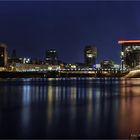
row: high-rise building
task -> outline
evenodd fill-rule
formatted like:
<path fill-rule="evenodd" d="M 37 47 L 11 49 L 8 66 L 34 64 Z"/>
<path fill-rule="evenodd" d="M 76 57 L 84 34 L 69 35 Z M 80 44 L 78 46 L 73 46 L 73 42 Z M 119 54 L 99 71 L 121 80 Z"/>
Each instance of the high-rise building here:
<path fill-rule="evenodd" d="M 0 67 L 5 67 L 7 64 L 7 46 L 5 44 L 1 43 L 0 44 Z"/>
<path fill-rule="evenodd" d="M 84 51 L 84 55 L 85 61 L 86 66 L 93 67 L 96 63 L 97 49 L 95 46 L 88 45 L 90 46 L 86 46 Z"/>
<path fill-rule="evenodd" d="M 121 59 L 122 69 L 127 68 L 134 68 L 139 65 L 140 65 L 140 40 L 121 40 L 123 41 L 118 41 L 119 44 L 121 44 Z"/>
<path fill-rule="evenodd" d="M 17 59 L 17 54 L 15 48 L 12 52 L 12 54 L 11 58 L 13 59 Z"/>
<path fill-rule="evenodd" d="M 20 62 L 19 58 L 17 58 L 17 54 L 15 48 L 12 52 L 12 53 L 10 61 L 12 63 L 16 62 L 14 63 L 18 62 L 16 63 Z"/>
<path fill-rule="evenodd" d="M 47 50 L 46 53 L 46 63 L 54 65 L 58 63 L 58 55 L 56 50 L 54 49 L 49 49 L 51 50 Z"/>

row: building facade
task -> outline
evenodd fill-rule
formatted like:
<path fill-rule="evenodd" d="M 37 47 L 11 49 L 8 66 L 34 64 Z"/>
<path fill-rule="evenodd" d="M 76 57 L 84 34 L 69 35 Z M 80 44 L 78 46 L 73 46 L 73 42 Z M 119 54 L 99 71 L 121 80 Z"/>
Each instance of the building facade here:
<path fill-rule="evenodd" d="M 111 60 L 102 60 L 100 64 L 101 66 L 101 68 L 105 69 L 109 69 L 114 68 L 114 62 Z"/>
<path fill-rule="evenodd" d="M 47 50 L 46 52 L 46 56 L 45 60 L 46 58 L 46 63 L 49 64 L 56 65 L 58 62 L 58 55 L 56 50 L 54 49 L 49 49 L 51 50 Z"/>
<path fill-rule="evenodd" d="M 93 67 L 96 63 L 97 50 L 98 49 L 94 46 L 88 45 L 90 46 L 86 46 L 84 52 L 85 65 L 91 67 Z"/>
<path fill-rule="evenodd" d="M 17 57 L 17 53 L 15 49 L 12 51 L 12 54 L 9 62 L 12 63 L 20 63 L 22 61 Z"/>
<path fill-rule="evenodd" d="M 7 46 L 5 44 L 1 43 L 0 44 L 0 67 L 5 67 L 7 64 Z"/>
<path fill-rule="evenodd" d="M 119 44 L 121 44 L 121 61 L 122 69 L 127 68 L 134 68 L 140 65 L 140 40 L 125 40 L 121 41 L 118 41 Z"/>

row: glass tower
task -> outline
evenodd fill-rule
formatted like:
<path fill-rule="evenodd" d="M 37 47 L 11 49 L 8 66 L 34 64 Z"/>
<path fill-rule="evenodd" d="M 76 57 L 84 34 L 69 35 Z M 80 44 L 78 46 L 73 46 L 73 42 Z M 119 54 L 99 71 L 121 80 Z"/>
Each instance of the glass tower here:
<path fill-rule="evenodd" d="M 135 67 L 140 65 L 140 40 L 129 40 L 125 41 L 118 41 L 119 44 L 121 44 L 121 58 L 122 68 L 135 68 Z"/>

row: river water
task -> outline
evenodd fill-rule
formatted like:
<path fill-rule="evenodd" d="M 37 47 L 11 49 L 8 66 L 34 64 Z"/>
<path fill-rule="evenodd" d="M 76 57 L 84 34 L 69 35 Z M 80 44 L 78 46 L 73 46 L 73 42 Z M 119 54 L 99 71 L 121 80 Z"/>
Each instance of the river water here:
<path fill-rule="evenodd" d="M 0 79 L 0 138 L 86 138 L 128 138 L 132 135 L 140 135 L 140 79 L 138 78 L 133 79 L 105 78 L 58 78 L 38 79 L 32 78 L 34 79 Z"/>

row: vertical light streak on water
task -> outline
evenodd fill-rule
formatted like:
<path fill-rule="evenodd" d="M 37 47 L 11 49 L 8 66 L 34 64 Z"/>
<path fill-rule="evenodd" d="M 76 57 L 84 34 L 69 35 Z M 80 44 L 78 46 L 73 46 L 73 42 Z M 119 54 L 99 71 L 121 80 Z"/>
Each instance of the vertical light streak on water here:
<path fill-rule="evenodd" d="M 57 105 L 59 101 L 59 89 L 57 85 L 55 88 L 55 101 Z"/>
<path fill-rule="evenodd" d="M 91 123 L 92 128 L 90 130 L 89 129 L 90 133 L 94 133 L 94 135 L 98 135 L 98 131 L 100 128 L 100 122 L 99 124 L 100 120 L 100 118 L 101 106 L 102 108 L 101 104 L 102 90 L 100 89 L 101 83 L 100 79 L 99 78 L 95 78 L 97 79 L 94 79 L 92 86 L 92 113 L 93 111 L 92 115 L 92 119 L 91 117 L 92 125 Z M 94 130 L 94 132 L 90 131 L 92 130 Z"/>
<path fill-rule="evenodd" d="M 63 97 L 65 93 L 66 95 L 66 88 L 67 87 L 63 86 L 60 88 L 59 86 L 59 96 L 60 102 L 63 102 Z M 62 87 L 62 91 L 61 89 Z"/>
<path fill-rule="evenodd" d="M 69 114 L 69 123 L 68 121 L 69 127 L 69 135 L 73 134 L 74 132 L 75 134 L 76 122 L 76 114 L 77 116 L 76 112 L 77 110 L 75 106 L 76 106 L 76 89 L 75 85 L 69 85 L 71 86 L 67 88 L 68 93 L 69 91 L 69 95 L 68 99 L 69 97 L 69 102 L 70 106 L 68 116 Z"/>
<path fill-rule="evenodd" d="M 76 101 L 76 96 L 77 92 L 76 91 L 76 87 L 75 86 L 71 86 L 70 89 L 70 97 L 71 111 L 70 109 L 71 113 L 69 114 L 72 114 L 71 119 L 74 120 L 74 119 L 76 115 L 76 107 L 75 109 Z M 74 123 L 72 120 L 71 122 Z"/>
<path fill-rule="evenodd" d="M 71 86 L 70 89 L 70 96 L 71 98 L 70 97 L 71 105 L 74 106 L 76 102 L 76 86 L 74 85 L 75 86 Z"/>
<path fill-rule="evenodd" d="M 35 99 L 36 101 L 35 102 L 37 103 L 39 99 L 38 100 L 39 96 L 39 89 L 38 84 L 35 88 L 35 97 L 36 95 Z"/>
<path fill-rule="evenodd" d="M 47 86 L 43 86 L 43 99 L 42 99 L 44 103 L 46 100 L 46 98 Z"/>
<path fill-rule="evenodd" d="M 23 85 L 23 93 L 22 91 L 23 95 L 23 105 L 26 105 L 30 103 L 31 96 L 30 91 L 30 85 L 25 85 L 27 84 Z"/>
<path fill-rule="evenodd" d="M 31 92 L 30 83 L 28 86 L 25 80 L 23 83 L 22 100 L 23 98 L 22 103 L 22 112 L 21 116 L 22 120 L 22 124 L 24 132 L 25 132 L 28 127 L 30 118 L 30 110 L 31 96 Z"/>
<path fill-rule="evenodd" d="M 88 118 L 91 118 L 88 120 L 91 120 L 92 108 L 93 110 L 92 106 L 93 98 L 92 100 L 93 94 L 93 88 L 92 87 L 88 87 L 87 90 L 86 94 L 87 94 L 88 108 L 88 113 L 87 111 Z"/>
<path fill-rule="evenodd" d="M 129 138 L 130 136 L 136 134 L 137 136 L 140 132 L 140 127 L 139 129 L 140 123 L 139 119 L 140 117 L 140 98 L 140 79 L 126 79 L 122 81 L 121 82 L 122 86 L 120 86 L 120 94 L 122 97 L 119 101 L 119 111 L 117 115 L 118 115 L 118 137 L 126 138 L 127 137 Z"/>
<path fill-rule="evenodd" d="M 41 86 L 38 88 L 40 89 L 39 92 L 39 97 L 41 103 L 43 100 L 43 87 Z"/>
<path fill-rule="evenodd" d="M 95 116 L 93 116 L 93 90 L 94 86 L 93 88 L 91 84 L 88 84 L 90 85 L 86 88 L 87 92 L 86 90 L 87 102 L 88 102 L 87 105 L 87 113 L 86 111 L 87 117 L 86 115 L 87 121 L 86 119 L 87 125 L 86 132 L 89 137 L 90 134 L 92 129 L 93 121 L 95 118 Z"/>
<path fill-rule="evenodd" d="M 58 98 L 60 103 L 61 97 L 61 95 L 63 91 L 63 88 L 62 87 L 58 87 Z"/>
<path fill-rule="evenodd" d="M 81 97 L 81 89 L 82 88 L 78 87 L 78 101 L 80 101 Z"/>
<path fill-rule="evenodd" d="M 48 119 L 48 124 L 51 125 L 52 123 L 52 118 L 53 112 L 52 108 L 53 102 L 53 96 L 52 98 L 53 94 L 52 96 L 53 93 L 52 84 L 51 80 L 53 79 L 49 79 L 48 91 L 47 94 L 48 98 L 47 103 L 48 101 L 48 110 L 47 111 L 48 115 L 47 113 Z"/>
<path fill-rule="evenodd" d="M 68 86 L 67 89 L 68 92 L 64 94 L 66 98 L 66 99 L 70 104 L 71 99 L 71 95 L 70 88 L 72 87 Z"/>

